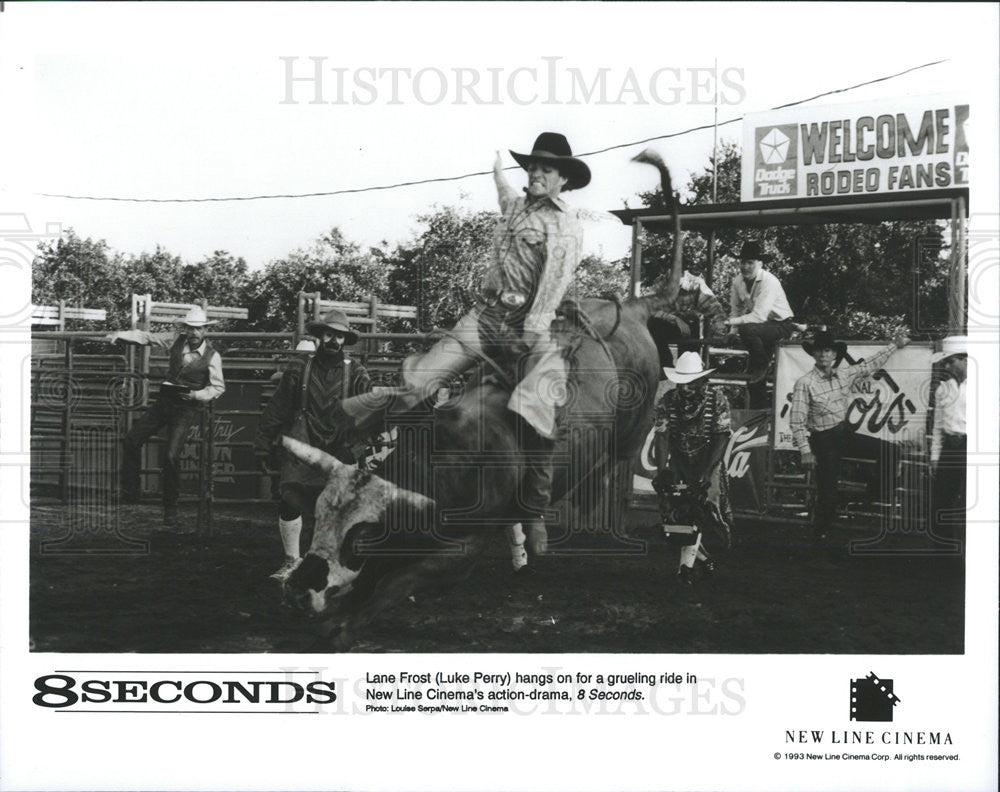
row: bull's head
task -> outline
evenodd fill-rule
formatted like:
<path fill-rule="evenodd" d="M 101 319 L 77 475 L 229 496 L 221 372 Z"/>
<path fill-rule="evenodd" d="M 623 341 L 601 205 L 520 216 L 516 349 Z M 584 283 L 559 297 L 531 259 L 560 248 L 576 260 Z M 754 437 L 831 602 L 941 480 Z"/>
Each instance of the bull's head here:
<path fill-rule="evenodd" d="M 434 502 L 425 496 L 401 488 L 370 473 L 344 463 L 319 449 L 286 436 L 282 440 L 285 448 L 300 460 L 325 472 L 328 482 L 316 502 L 314 534 L 310 548 L 303 560 L 284 585 L 285 600 L 316 614 L 326 612 L 337 599 L 350 592 L 364 565 L 365 559 L 358 551 L 358 545 L 383 537 L 387 516 L 400 507 L 418 511 L 426 510 Z"/>

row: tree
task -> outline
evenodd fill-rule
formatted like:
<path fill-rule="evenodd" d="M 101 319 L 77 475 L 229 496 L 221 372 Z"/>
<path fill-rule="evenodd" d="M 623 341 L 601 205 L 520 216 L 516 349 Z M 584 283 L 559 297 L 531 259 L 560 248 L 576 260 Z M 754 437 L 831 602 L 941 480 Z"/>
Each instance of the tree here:
<path fill-rule="evenodd" d="M 194 264 L 185 264 L 180 270 L 180 292 L 187 296 L 185 302 L 207 300 L 209 304 L 221 306 L 241 306 L 245 298 L 248 278 L 248 267 L 243 257 L 235 257 L 226 251 L 217 251 Z"/>
<path fill-rule="evenodd" d="M 74 307 L 101 308 L 107 310 L 109 326 L 123 326 L 128 322 L 129 310 L 126 297 L 126 274 L 122 256 L 110 250 L 105 240 L 82 239 L 70 228 L 57 240 L 40 242 L 32 267 L 32 303 L 39 305 L 55 305 L 61 300 Z"/>
<path fill-rule="evenodd" d="M 475 304 L 487 267 L 492 259 L 492 234 L 497 216 L 495 212 L 483 211 L 477 212 L 446 206 L 416 218 L 425 227 L 412 242 L 399 246 L 395 252 L 390 294 L 394 303 L 417 304 L 423 330 L 435 326 L 451 326 Z"/>
<path fill-rule="evenodd" d="M 190 302 L 185 296 L 182 289 L 182 262 L 179 256 L 173 255 L 158 244 L 153 253 L 145 252 L 135 255 L 130 255 L 125 266 L 125 280 L 132 294 L 149 294 L 153 300 L 160 302 Z"/>
<path fill-rule="evenodd" d="M 361 301 L 373 296 L 384 301 L 388 293 L 389 272 L 383 256 L 362 251 L 358 245 L 347 241 L 336 227 L 306 248 L 301 248 L 280 259 L 271 262 L 262 270 L 250 276 L 246 289 L 246 298 L 249 306 L 251 323 L 254 329 L 265 331 L 288 330 L 294 325 L 299 291 L 319 292 L 324 299 L 347 301 Z"/>

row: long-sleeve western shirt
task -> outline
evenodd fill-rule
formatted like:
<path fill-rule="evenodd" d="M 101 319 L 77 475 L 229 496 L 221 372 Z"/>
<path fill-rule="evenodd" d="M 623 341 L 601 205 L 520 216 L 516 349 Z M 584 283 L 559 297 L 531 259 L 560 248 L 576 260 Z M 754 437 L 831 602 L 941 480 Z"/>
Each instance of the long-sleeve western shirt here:
<path fill-rule="evenodd" d="M 222 395 L 225 389 L 221 358 L 217 351 L 213 351 L 208 360 L 209 383 L 206 387 L 189 392 L 192 399 L 206 403 Z M 155 346 L 170 350 L 181 334 L 170 332 L 155 333 L 139 330 L 133 331 L 120 331 L 115 333 L 116 338 L 126 342 L 147 346 Z M 188 365 L 205 355 L 211 349 L 203 338 L 201 345 L 192 350 L 186 342 L 183 351 L 183 365 Z"/>
<path fill-rule="evenodd" d="M 523 295 L 528 300 L 523 329 L 544 336 L 555 316 L 555 311 L 570 287 L 580 260 L 584 232 L 576 212 L 560 197 L 529 200 L 514 191 L 499 173 L 496 180 L 501 217 L 494 231 L 494 257 L 483 284 L 484 293 L 490 297 L 509 291 Z"/>
<path fill-rule="evenodd" d="M 808 433 L 823 431 L 834 428 L 845 420 L 850 400 L 850 390 L 853 383 L 860 378 L 869 376 L 880 369 L 897 348 L 893 342 L 868 359 L 842 370 L 833 368 L 828 377 L 815 367 L 797 380 L 793 390 L 790 418 L 790 422 L 794 445 L 803 453 L 809 452 Z"/>
<path fill-rule="evenodd" d="M 735 326 L 743 324 L 759 324 L 768 321 L 780 321 L 792 318 L 793 314 L 783 288 L 777 277 L 768 271 L 761 269 L 749 288 L 741 275 L 737 275 L 732 281 L 730 293 L 730 325 Z"/>

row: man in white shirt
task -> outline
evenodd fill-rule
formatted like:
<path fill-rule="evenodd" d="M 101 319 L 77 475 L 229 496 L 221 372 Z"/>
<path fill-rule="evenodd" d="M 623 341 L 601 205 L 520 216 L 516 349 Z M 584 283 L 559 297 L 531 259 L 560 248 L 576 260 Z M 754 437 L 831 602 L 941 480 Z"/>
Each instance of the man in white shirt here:
<path fill-rule="evenodd" d="M 741 277 L 734 278 L 730 292 L 730 317 L 727 323 L 729 332 L 737 334 L 749 351 L 748 388 L 751 408 L 767 407 L 765 378 L 778 341 L 789 337 L 794 329 L 792 322 L 793 313 L 782 286 L 776 276 L 762 268 L 766 257 L 758 242 L 748 241 L 743 246 L 740 255 Z"/>
<path fill-rule="evenodd" d="M 935 391 L 934 415 L 930 454 L 932 477 L 933 531 L 939 537 L 960 539 L 963 533 L 965 514 L 966 466 L 967 435 L 966 430 L 967 337 L 954 336 L 943 339 L 942 350 L 932 356 L 932 363 L 939 364 L 943 377 Z"/>
<path fill-rule="evenodd" d="M 180 457 L 190 429 L 200 417 L 205 406 L 225 391 L 220 354 L 204 338 L 207 326 L 213 324 L 200 307 L 194 307 L 178 324 L 177 332 L 152 333 L 140 330 L 113 332 L 105 337 L 106 341 L 158 346 L 169 350 L 167 379 L 160 389 L 158 398 L 132 427 L 125 439 L 122 467 L 122 501 L 126 503 L 138 502 L 140 491 L 141 447 L 163 427 L 167 428 L 167 452 L 163 475 L 164 524 L 173 527 L 177 522 L 177 506 L 180 484 Z"/>

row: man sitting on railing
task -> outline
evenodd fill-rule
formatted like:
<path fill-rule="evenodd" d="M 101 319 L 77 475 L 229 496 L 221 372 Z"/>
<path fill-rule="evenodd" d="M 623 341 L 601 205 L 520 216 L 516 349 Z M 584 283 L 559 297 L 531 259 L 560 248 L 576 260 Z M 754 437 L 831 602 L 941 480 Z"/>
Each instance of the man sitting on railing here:
<path fill-rule="evenodd" d="M 743 246 L 740 255 L 741 276 L 735 277 L 731 285 L 729 329 L 731 333 L 737 334 L 749 352 L 748 375 L 749 408 L 767 407 L 765 378 L 778 341 L 790 337 L 795 328 L 792 319 L 793 313 L 781 284 L 776 276 L 762 268 L 767 256 L 756 241 L 747 241 Z"/>
<path fill-rule="evenodd" d="M 704 336 L 720 336 L 725 334 L 727 318 L 725 309 L 701 276 L 685 270 L 680 282 L 678 295 L 672 310 L 655 313 L 648 322 L 648 328 L 659 352 L 661 369 L 675 365 L 669 344 L 677 344 L 678 356 L 688 351 L 701 352 L 701 346 L 697 343 L 685 342 L 699 335 L 699 319 L 705 319 Z"/>
<path fill-rule="evenodd" d="M 121 476 L 123 503 L 138 503 L 140 492 L 141 447 L 163 427 L 167 427 L 167 450 L 163 476 L 164 525 L 172 527 L 177 525 L 177 504 L 180 486 L 180 457 L 190 429 L 200 418 L 206 405 L 226 391 L 220 355 L 204 337 L 206 327 L 216 323 L 208 320 L 203 308 L 193 307 L 179 323 L 177 332 L 152 333 L 140 330 L 112 332 L 104 340 L 165 348 L 169 350 L 168 374 L 165 382 L 161 385 L 158 398 L 134 425 L 124 440 L 124 451 Z"/>

